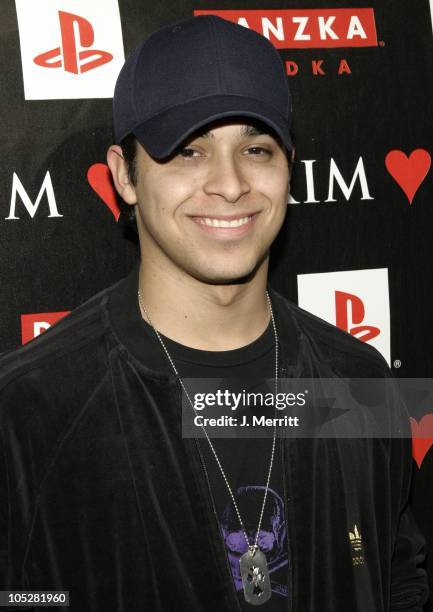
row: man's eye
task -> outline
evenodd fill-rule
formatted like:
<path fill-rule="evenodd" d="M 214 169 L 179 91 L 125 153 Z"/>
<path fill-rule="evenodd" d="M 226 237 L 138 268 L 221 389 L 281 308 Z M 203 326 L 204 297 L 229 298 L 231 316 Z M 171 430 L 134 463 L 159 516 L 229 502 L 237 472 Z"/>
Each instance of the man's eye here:
<path fill-rule="evenodd" d="M 188 147 L 184 147 L 179 150 L 178 155 L 183 158 L 188 159 L 196 157 L 200 155 L 199 152 L 194 149 Z"/>
<path fill-rule="evenodd" d="M 263 157 L 271 155 L 271 151 L 268 149 L 264 147 L 258 146 L 252 146 L 254 147 L 249 147 L 246 151 L 247 154 L 257 156 L 263 156 Z"/>

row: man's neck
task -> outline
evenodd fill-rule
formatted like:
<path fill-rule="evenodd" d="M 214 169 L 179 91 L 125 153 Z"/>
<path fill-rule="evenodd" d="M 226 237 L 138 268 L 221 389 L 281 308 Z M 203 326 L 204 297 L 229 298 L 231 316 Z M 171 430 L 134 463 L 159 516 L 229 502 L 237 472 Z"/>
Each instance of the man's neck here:
<path fill-rule="evenodd" d="M 163 335 L 183 345 L 202 350 L 215 351 L 233 350 L 251 343 L 263 333 L 269 323 L 270 315 L 266 295 L 266 286 L 268 263 L 267 259 L 250 280 L 239 284 L 223 285 L 207 284 L 189 276 L 162 269 L 155 270 L 153 266 L 145 265 L 141 260 L 139 276 L 139 287 L 142 301 L 151 321 L 140 306 L 143 318 L 152 324 Z"/>

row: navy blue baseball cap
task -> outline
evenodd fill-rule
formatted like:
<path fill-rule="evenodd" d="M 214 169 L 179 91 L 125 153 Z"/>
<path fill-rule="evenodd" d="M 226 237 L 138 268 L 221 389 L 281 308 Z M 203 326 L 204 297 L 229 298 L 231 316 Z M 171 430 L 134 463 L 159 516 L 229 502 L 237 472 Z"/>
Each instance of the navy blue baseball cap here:
<path fill-rule="evenodd" d="M 213 15 L 200 15 L 162 28 L 145 39 L 128 57 L 117 79 L 113 102 L 115 142 L 120 143 L 128 134 L 133 134 L 151 156 L 157 159 L 166 158 L 186 139 L 197 130 L 214 121 L 230 117 L 246 117 L 260 120 L 274 130 L 290 153 L 292 146 L 290 132 L 292 113 L 291 98 L 283 63 L 276 49 L 265 37 L 249 29 Z"/>

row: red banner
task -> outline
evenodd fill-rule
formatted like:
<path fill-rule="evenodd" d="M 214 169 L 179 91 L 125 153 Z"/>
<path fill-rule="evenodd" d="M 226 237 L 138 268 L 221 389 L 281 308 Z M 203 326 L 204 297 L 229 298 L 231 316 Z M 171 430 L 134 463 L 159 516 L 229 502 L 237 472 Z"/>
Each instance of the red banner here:
<path fill-rule="evenodd" d="M 373 8 L 339 8 L 335 9 L 251 10 L 195 10 L 194 15 L 214 14 L 254 30 L 268 38 L 276 48 L 286 49 L 291 48 L 322 48 L 345 47 L 370 47 L 378 45 Z"/>

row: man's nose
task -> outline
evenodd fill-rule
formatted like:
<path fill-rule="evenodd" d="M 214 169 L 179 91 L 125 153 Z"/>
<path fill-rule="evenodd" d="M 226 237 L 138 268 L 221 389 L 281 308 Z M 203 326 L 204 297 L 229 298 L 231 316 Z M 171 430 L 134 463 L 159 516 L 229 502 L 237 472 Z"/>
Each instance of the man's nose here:
<path fill-rule="evenodd" d="M 204 191 L 209 195 L 219 195 L 227 201 L 231 203 L 236 203 L 242 196 L 250 191 L 250 185 L 241 166 L 240 162 L 231 155 L 221 155 L 214 159 L 209 167 L 204 186 Z"/>

